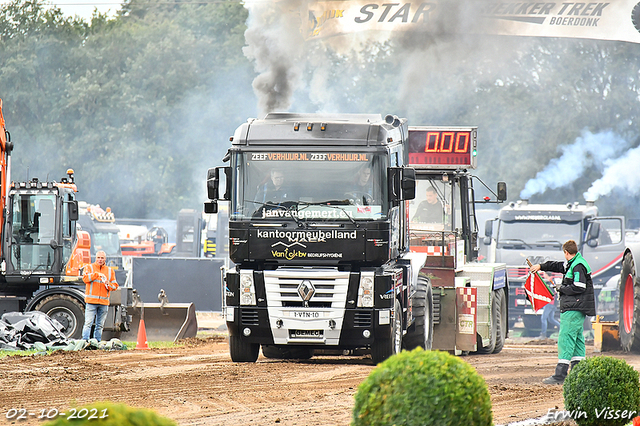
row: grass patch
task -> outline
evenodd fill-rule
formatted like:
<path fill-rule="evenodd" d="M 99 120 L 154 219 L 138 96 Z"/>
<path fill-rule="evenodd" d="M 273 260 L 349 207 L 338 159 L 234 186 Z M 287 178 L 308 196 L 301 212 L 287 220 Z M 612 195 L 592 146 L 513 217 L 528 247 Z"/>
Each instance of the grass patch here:
<path fill-rule="evenodd" d="M 39 351 L 36 349 L 31 349 L 29 350 L 0 350 L 0 359 L 10 356 L 23 356 L 44 355 L 48 355 L 61 349 L 43 351 Z M 149 348 L 165 348 L 182 347 L 186 345 L 182 342 L 176 343 L 169 341 L 153 341 L 148 343 Z M 133 350 L 136 348 L 137 342 L 133 341 L 123 341 L 122 343 L 126 346 L 127 350 Z"/>
<path fill-rule="evenodd" d="M 0 350 L 0 359 L 4 358 L 8 356 L 29 356 L 37 354 L 45 354 L 42 352 L 40 352 L 35 349 L 30 349 L 32 350 Z M 47 354 L 51 352 L 47 351 Z"/>
<path fill-rule="evenodd" d="M 175 343 L 171 341 L 153 341 L 147 343 L 150 348 L 166 348 L 181 347 L 185 345 L 181 343 Z M 137 345 L 137 341 L 123 341 L 127 348 L 129 350 L 135 349 Z"/>

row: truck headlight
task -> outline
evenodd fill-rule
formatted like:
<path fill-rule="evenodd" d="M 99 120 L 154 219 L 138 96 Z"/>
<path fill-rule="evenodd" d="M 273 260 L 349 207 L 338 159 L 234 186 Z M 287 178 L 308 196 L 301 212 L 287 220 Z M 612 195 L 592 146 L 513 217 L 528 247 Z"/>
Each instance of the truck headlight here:
<path fill-rule="evenodd" d="M 358 296 L 357 307 L 374 307 L 374 272 L 364 272 L 361 274 L 358 291 Z"/>
<path fill-rule="evenodd" d="M 252 271 L 240 271 L 240 305 L 256 305 L 255 288 Z"/>

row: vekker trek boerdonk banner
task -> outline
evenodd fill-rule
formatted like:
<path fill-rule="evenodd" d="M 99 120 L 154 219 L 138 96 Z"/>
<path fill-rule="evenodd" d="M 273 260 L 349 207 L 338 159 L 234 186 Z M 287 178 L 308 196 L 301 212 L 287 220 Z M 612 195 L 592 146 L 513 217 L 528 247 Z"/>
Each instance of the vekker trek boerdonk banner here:
<path fill-rule="evenodd" d="M 538 273 L 529 273 L 524 285 L 525 291 L 534 311 L 536 311 L 542 308 L 549 303 L 553 303 L 554 299 L 554 296 L 551 290 L 543 280 Z"/>
<path fill-rule="evenodd" d="M 483 34 L 546 37 L 578 38 L 621 41 L 640 43 L 640 2 L 636 0 L 616 0 L 597 2 L 551 1 L 499 1 L 465 0 L 400 1 L 370 1 L 364 0 L 342 1 L 305 1 L 307 10 L 301 10 L 302 19 L 308 18 L 305 30 L 305 39 L 321 38 L 365 31 L 425 31 L 437 34 Z"/>

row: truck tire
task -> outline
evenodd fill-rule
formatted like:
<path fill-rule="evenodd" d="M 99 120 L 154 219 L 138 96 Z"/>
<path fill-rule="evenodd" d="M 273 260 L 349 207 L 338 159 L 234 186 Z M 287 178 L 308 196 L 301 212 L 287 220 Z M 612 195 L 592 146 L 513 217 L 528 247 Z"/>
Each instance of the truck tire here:
<path fill-rule="evenodd" d="M 63 327 L 63 332 L 67 338 L 74 339 L 80 339 L 82 336 L 82 330 L 84 323 L 84 305 L 80 301 L 73 297 L 67 295 L 55 294 L 44 298 L 34 308 L 34 310 L 43 312 L 53 319 L 59 322 Z"/>
<path fill-rule="evenodd" d="M 620 315 L 619 332 L 621 345 L 624 351 L 631 352 L 640 352 L 640 280 L 636 273 L 635 262 L 632 253 L 628 252 L 623 259 L 620 285 L 619 300 L 619 309 Z"/>
<path fill-rule="evenodd" d="M 404 345 L 406 349 L 411 350 L 417 347 L 421 347 L 426 350 L 431 350 L 433 341 L 433 300 L 432 289 L 429 281 L 423 278 L 419 278 L 417 284 L 416 292 L 412 304 L 415 321 L 415 327 L 404 337 Z"/>
<path fill-rule="evenodd" d="M 233 336 L 229 336 L 229 346 L 231 358 L 233 362 L 256 362 L 259 354 L 260 345 L 256 343 L 250 343 L 248 342 L 240 336 L 231 335 Z"/>
<path fill-rule="evenodd" d="M 477 333 L 477 354 L 489 354 L 493 353 L 496 345 L 497 336 L 498 310 L 497 303 L 498 305 L 498 293 L 501 291 L 499 290 L 492 292 L 491 311 L 491 320 L 490 341 L 487 346 L 482 346 L 482 337 Z"/>
<path fill-rule="evenodd" d="M 507 303 L 505 288 L 496 291 L 496 323 L 497 328 L 496 333 L 496 340 L 493 353 L 495 354 L 499 353 L 503 349 L 508 332 Z"/>
<path fill-rule="evenodd" d="M 263 355 L 267 358 L 278 359 L 299 359 L 304 360 L 312 358 L 314 354 L 314 352 L 312 348 L 301 346 L 286 346 L 266 345 L 262 345 L 262 351 Z"/>
<path fill-rule="evenodd" d="M 390 336 L 377 336 L 371 346 L 371 354 L 374 364 L 377 364 L 385 360 L 391 356 L 400 352 L 402 348 L 403 325 L 402 320 L 403 315 L 401 306 L 398 300 L 396 298 L 394 306 L 394 313 Z"/>

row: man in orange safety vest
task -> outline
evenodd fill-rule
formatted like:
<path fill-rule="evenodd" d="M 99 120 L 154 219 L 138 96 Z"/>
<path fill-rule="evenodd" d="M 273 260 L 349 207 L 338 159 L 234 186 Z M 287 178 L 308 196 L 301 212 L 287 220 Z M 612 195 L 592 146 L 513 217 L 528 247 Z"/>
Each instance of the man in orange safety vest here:
<path fill-rule="evenodd" d="M 101 341 L 103 328 L 105 323 L 109 305 L 109 298 L 110 292 L 118 288 L 118 283 L 116 282 L 115 273 L 112 268 L 106 266 L 106 253 L 103 251 L 97 251 L 95 262 L 84 267 L 83 280 L 86 284 L 85 295 L 85 320 L 82 335 L 82 340 L 89 340 L 91 331 L 91 327 L 95 324 L 93 336 L 96 340 Z"/>

